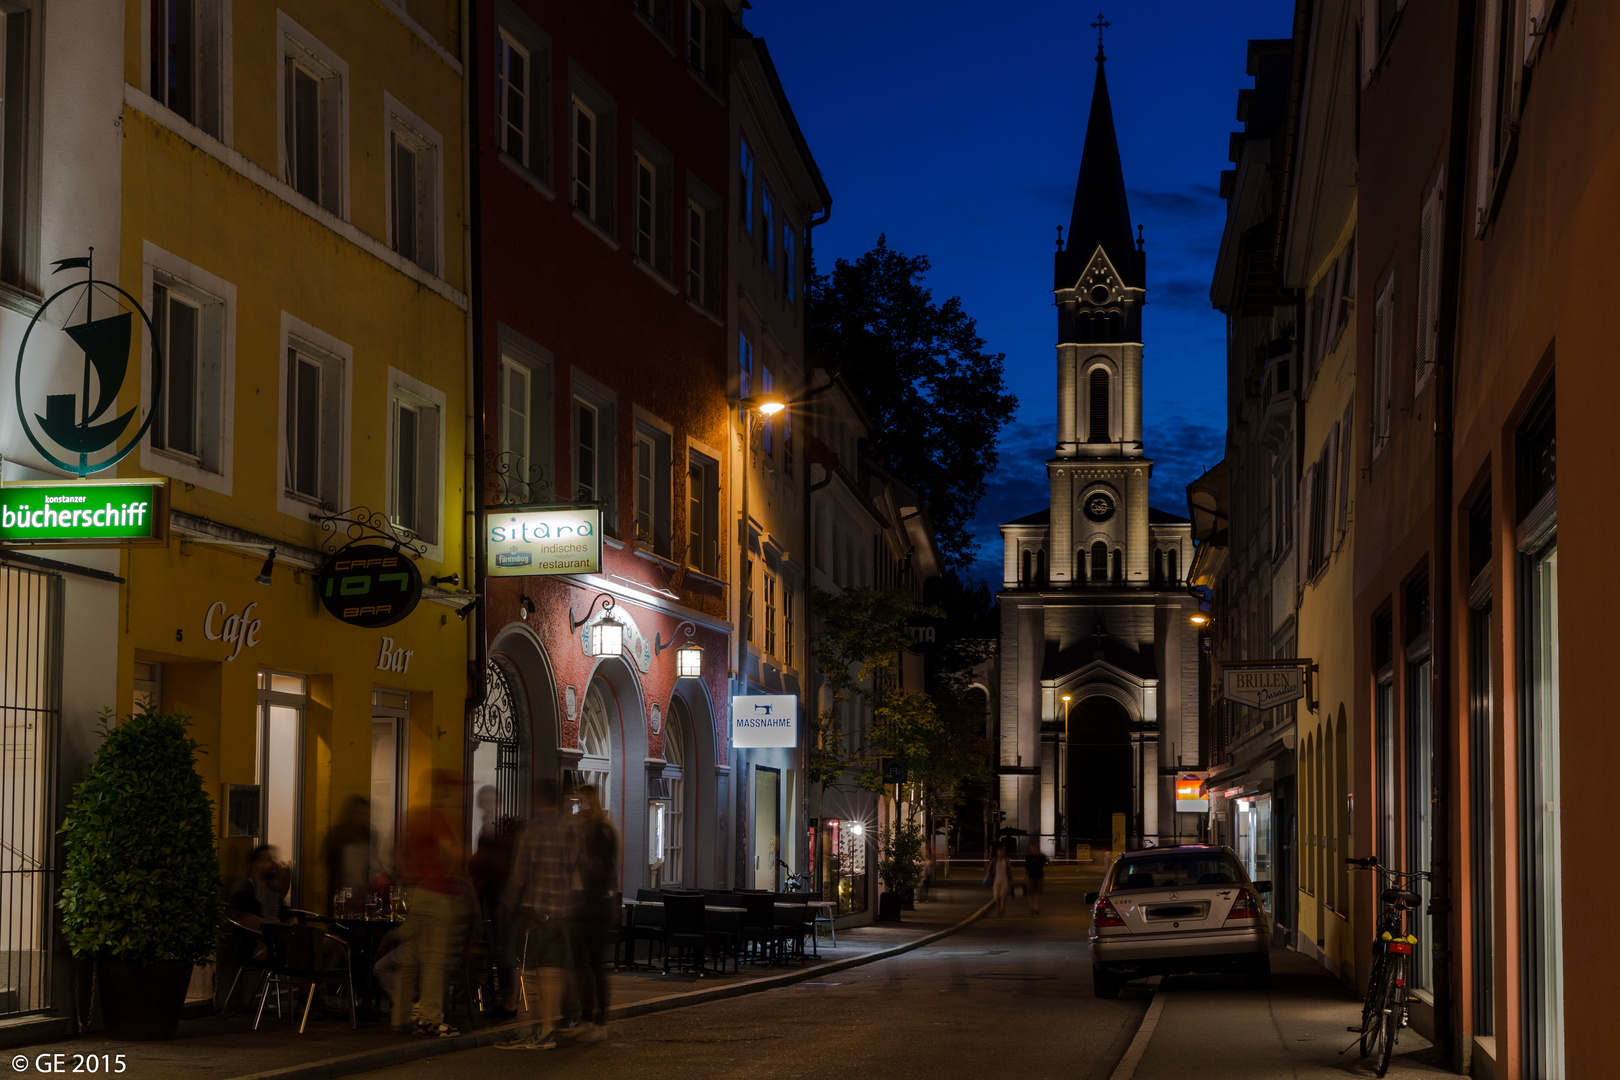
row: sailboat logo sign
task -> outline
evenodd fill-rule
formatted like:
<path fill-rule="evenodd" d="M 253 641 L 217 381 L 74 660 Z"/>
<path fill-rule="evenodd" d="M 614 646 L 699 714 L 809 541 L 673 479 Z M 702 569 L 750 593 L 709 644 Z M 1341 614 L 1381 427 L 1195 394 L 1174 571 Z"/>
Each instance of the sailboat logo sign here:
<path fill-rule="evenodd" d="M 114 283 L 94 279 L 90 256 L 56 261 L 53 273 L 83 268 L 86 280 L 60 289 L 45 300 L 24 333 L 17 360 L 15 384 L 18 415 L 30 443 L 52 465 L 81 477 L 110 468 L 136 448 L 153 422 L 155 410 L 148 409 L 144 421 L 136 422 L 140 406 L 117 412 L 118 397 L 131 373 L 131 344 L 136 338 L 135 314 L 145 322 L 152 343 L 151 400 L 161 400 L 163 365 L 151 319 L 136 299 Z M 42 413 L 24 401 L 24 375 L 30 356 L 30 340 L 35 342 L 37 353 L 47 353 L 34 333 L 48 313 L 60 310 L 61 329 L 83 355 L 78 392 L 46 394 Z M 115 300 L 120 310 L 115 313 L 95 316 L 97 297 Z M 133 374 L 139 380 L 138 364 Z"/>

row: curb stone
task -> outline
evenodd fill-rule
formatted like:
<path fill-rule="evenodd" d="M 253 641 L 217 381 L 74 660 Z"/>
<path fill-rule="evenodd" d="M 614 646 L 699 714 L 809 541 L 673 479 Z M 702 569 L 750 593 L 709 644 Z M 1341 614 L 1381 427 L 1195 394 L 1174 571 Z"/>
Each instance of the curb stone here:
<path fill-rule="evenodd" d="M 483 1047 L 536 1033 L 540 1025 L 537 1021 L 525 1021 L 435 1040 L 414 1039 L 385 1047 L 238 1076 L 231 1080 L 328 1080 L 431 1057 Z M 771 990 L 900 955 L 928 945 L 957 932 L 982 918 L 993 904 L 991 900 L 958 923 L 904 943 L 854 957 L 831 961 L 728 985 L 671 994 L 610 1008 L 608 1017 L 611 1022 Z"/>

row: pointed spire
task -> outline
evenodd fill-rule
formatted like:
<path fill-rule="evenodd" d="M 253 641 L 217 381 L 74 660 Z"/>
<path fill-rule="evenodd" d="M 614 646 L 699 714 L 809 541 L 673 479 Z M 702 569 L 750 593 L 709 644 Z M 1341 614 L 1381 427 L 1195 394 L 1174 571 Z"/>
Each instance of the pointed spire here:
<path fill-rule="evenodd" d="M 1133 237 L 1124 178 L 1105 73 L 1105 61 L 1099 40 L 1096 77 L 1065 251 L 1066 258 L 1059 258 L 1058 287 L 1071 287 L 1099 244 L 1130 285 L 1142 286 L 1142 266 Z"/>

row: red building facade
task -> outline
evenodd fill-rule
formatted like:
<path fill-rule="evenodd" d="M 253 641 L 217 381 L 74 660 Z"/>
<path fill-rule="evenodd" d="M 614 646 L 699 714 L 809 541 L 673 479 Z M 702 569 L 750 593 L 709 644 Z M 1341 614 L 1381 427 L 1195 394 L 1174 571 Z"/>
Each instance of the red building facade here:
<path fill-rule="evenodd" d="M 474 680 L 468 768 L 474 784 L 500 789 L 503 814 L 527 816 L 538 780 L 597 784 L 623 837 L 622 888 L 728 885 L 728 689 L 730 549 L 721 530 L 730 521 L 727 332 L 722 297 L 729 182 L 726 2 L 548 5 L 535 0 L 486 0 L 475 5 L 471 26 L 474 216 L 476 403 L 479 440 L 471 468 L 486 508 L 477 521 L 481 566 L 490 553 L 488 529 L 517 507 L 566 506 L 601 509 L 600 572 L 482 578 L 480 608 L 487 653 Z M 618 624 L 623 648 L 597 656 L 604 619 Z M 696 677 L 677 677 L 680 649 L 699 646 Z"/>

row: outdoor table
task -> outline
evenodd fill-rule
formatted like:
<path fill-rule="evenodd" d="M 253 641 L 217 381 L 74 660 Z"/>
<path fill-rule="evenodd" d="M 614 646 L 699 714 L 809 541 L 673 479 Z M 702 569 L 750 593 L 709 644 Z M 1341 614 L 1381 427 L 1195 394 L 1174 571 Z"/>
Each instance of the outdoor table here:
<path fill-rule="evenodd" d="M 337 927 L 349 944 L 351 969 L 357 1006 L 362 1005 L 376 1013 L 381 1011 L 377 982 L 373 971 L 377 946 L 388 932 L 402 925 L 402 920 L 387 918 L 366 918 L 362 916 L 309 916 L 310 921 L 318 921 Z"/>

